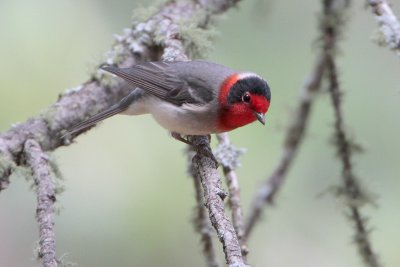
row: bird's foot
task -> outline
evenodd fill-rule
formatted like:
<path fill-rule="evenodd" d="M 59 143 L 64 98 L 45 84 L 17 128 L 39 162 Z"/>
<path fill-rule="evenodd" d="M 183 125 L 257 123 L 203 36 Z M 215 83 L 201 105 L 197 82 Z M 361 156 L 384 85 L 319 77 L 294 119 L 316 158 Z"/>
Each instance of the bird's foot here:
<path fill-rule="evenodd" d="M 187 138 L 182 137 L 182 135 L 178 133 L 174 132 L 171 132 L 171 136 L 175 139 L 186 144 L 191 146 L 195 146 L 195 144 L 186 139 Z"/>
<path fill-rule="evenodd" d="M 218 162 L 210 148 L 209 150 L 202 145 L 205 145 L 205 141 L 198 143 L 197 142 L 195 143 L 191 141 L 186 138 L 182 137 L 182 135 L 178 133 L 174 132 L 171 132 L 171 136 L 175 139 L 191 146 L 199 153 L 211 159 L 215 164 L 217 168 L 219 166 Z M 211 141 L 211 135 L 207 135 L 208 141 L 208 145 Z"/>

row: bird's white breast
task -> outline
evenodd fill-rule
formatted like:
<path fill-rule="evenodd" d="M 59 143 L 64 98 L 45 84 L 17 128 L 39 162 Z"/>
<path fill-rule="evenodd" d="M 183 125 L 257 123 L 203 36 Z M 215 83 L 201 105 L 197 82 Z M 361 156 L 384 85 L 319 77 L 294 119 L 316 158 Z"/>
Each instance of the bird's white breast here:
<path fill-rule="evenodd" d="M 189 104 L 185 104 L 181 106 L 177 106 L 167 102 L 151 97 L 146 100 L 146 104 L 149 113 L 151 113 L 156 121 L 163 127 L 169 130 L 169 131 L 179 133 L 185 135 L 204 135 L 217 132 L 216 126 L 217 120 L 217 112 L 210 109 L 208 105 L 200 106 Z"/>

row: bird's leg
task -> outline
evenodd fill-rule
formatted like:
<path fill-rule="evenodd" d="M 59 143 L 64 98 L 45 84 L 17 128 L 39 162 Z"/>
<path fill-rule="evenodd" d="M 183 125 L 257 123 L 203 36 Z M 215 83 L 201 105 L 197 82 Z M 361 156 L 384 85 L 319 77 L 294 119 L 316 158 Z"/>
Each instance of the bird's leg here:
<path fill-rule="evenodd" d="M 171 132 L 171 136 L 175 139 L 191 146 L 197 150 L 197 151 L 210 158 L 214 161 L 217 167 L 219 165 L 217 160 L 211 150 L 199 149 L 199 147 L 193 143 L 186 139 L 181 136 L 181 134 L 175 132 Z M 209 144 L 211 141 L 211 135 L 207 135 L 207 136 L 209 140 Z"/>
<path fill-rule="evenodd" d="M 212 151 L 209 145 L 211 142 L 211 136 L 210 134 L 205 136 L 208 140 L 208 144 L 206 143 L 204 143 L 204 139 L 202 139 L 203 141 L 199 143 L 192 143 L 193 148 L 199 153 L 206 157 L 210 158 L 215 164 L 216 168 L 218 168 L 219 164 Z"/>
<path fill-rule="evenodd" d="M 182 137 L 182 135 L 176 132 L 171 132 L 171 136 L 175 139 L 184 143 L 192 146 L 196 146 L 195 144 Z M 211 142 L 211 135 L 209 134 L 207 135 L 209 142 L 210 144 Z"/>
<path fill-rule="evenodd" d="M 171 132 L 171 136 L 175 139 L 191 146 L 195 146 L 194 144 L 181 136 L 181 134 L 175 132 Z"/>

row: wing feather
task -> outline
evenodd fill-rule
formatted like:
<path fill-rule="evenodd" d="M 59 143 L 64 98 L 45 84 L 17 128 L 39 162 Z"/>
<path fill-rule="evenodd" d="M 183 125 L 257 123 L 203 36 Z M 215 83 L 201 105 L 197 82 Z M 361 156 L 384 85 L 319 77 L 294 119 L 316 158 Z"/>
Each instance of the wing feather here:
<path fill-rule="evenodd" d="M 191 94 L 190 86 L 186 80 L 180 78 L 178 74 L 170 66 L 175 63 L 157 62 L 146 62 L 148 63 L 139 64 L 129 68 L 119 68 L 111 66 L 103 66 L 102 69 L 122 78 L 128 82 L 142 89 L 147 92 L 166 101 L 179 106 L 186 103 L 195 104 L 204 104 L 204 101 Z"/>

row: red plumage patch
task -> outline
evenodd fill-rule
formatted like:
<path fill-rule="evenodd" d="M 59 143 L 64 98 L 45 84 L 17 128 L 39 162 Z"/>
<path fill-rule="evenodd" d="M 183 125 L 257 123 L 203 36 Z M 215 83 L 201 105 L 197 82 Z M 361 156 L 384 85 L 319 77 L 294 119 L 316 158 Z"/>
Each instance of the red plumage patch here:
<path fill-rule="evenodd" d="M 260 113 L 266 113 L 268 109 L 270 104 L 268 100 L 263 96 L 259 95 L 251 95 L 251 106 L 254 111 Z"/>
<path fill-rule="evenodd" d="M 220 105 L 226 105 L 229 92 L 232 87 L 239 79 L 239 74 L 234 74 L 225 79 L 221 86 L 221 89 L 219 95 L 219 101 Z"/>
<path fill-rule="evenodd" d="M 270 103 L 264 96 L 251 94 L 251 99 L 250 103 L 239 102 L 229 106 L 227 104 L 227 99 L 230 91 L 232 87 L 240 78 L 239 74 L 235 74 L 230 76 L 223 82 L 219 96 L 219 102 L 221 109 L 219 114 L 219 118 L 217 127 L 221 132 L 233 130 L 234 129 L 246 125 L 255 121 L 256 119 L 254 112 L 262 113 L 266 113 L 269 107 Z"/>

